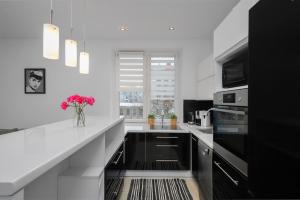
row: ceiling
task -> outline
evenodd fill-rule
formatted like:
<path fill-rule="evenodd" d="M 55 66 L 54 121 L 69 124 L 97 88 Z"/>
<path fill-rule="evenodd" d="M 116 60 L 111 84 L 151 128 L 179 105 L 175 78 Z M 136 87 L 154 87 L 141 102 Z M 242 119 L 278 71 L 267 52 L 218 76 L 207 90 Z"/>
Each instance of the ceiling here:
<path fill-rule="evenodd" d="M 85 16 L 85 0 L 73 0 L 73 16 L 74 32 L 75 38 L 81 38 L 84 25 L 86 23 L 86 35 L 87 39 L 194 39 L 198 38 L 205 39 L 211 39 L 214 30 L 239 0 L 87 0 L 87 13 Z M 50 0 L 0 0 L 0 37 L 23 38 L 41 38 L 43 24 L 49 22 Z M 54 0 L 54 24 L 59 26 L 62 35 L 66 37 L 69 35 L 70 19 L 70 0 Z M 124 32 L 119 30 L 122 25 L 127 26 L 129 30 Z M 169 26 L 175 26 L 174 32 L 169 30 Z"/>

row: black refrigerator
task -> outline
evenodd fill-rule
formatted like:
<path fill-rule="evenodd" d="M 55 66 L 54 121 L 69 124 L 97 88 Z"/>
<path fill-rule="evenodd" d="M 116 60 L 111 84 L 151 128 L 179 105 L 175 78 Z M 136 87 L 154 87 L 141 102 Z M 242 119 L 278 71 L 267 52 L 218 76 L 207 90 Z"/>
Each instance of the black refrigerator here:
<path fill-rule="evenodd" d="M 250 10 L 249 23 L 249 56 L 250 60 L 249 83 L 249 165 L 248 169 L 250 190 L 256 198 L 280 199 L 300 198 L 300 0 L 261 0 Z"/>

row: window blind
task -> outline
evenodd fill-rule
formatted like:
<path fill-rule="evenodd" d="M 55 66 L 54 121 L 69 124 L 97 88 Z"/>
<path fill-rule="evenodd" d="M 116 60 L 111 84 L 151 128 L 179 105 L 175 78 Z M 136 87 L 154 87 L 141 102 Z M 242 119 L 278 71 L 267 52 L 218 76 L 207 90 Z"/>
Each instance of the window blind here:
<path fill-rule="evenodd" d="M 124 115 L 126 119 L 131 119 L 135 120 L 139 119 L 143 119 L 144 115 L 144 86 L 145 80 L 144 71 L 145 73 L 144 66 L 144 54 L 141 52 L 118 52 L 118 71 L 120 103 L 120 115 Z"/>
<path fill-rule="evenodd" d="M 144 57 L 142 52 L 119 52 L 118 60 L 119 70 L 119 87 L 120 91 L 132 91 L 143 90 L 144 84 Z"/>
<path fill-rule="evenodd" d="M 173 56 L 163 57 L 159 56 L 161 57 L 151 57 L 151 100 L 174 100 L 175 98 L 175 57 Z"/>

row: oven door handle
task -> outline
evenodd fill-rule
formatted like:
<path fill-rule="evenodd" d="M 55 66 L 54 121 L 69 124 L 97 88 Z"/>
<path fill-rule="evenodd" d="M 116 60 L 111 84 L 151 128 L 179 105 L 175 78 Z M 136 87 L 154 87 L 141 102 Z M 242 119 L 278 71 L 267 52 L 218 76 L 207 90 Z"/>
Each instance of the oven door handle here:
<path fill-rule="evenodd" d="M 236 180 L 231 177 L 220 165 L 220 163 L 219 163 L 215 161 L 214 160 L 214 164 L 228 177 L 237 187 L 239 185 L 239 181 Z"/>
<path fill-rule="evenodd" d="M 215 108 L 211 108 L 212 111 L 215 111 L 228 113 L 240 115 L 246 115 L 247 113 L 243 111 L 228 110 L 226 109 Z"/>

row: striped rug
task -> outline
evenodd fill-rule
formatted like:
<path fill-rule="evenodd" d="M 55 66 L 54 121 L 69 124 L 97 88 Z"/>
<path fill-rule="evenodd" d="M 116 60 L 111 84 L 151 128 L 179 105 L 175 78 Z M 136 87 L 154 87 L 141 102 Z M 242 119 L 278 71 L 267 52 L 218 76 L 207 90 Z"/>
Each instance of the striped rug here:
<path fill-rule="evenodd" d="M 185 180 L 181 179 L 134 179 L 132 180 L 131 181 L 130 189 L 129 191 L 127 200 L 191 200 L 193 199 L 189 191 L 185 182 Z"/>

